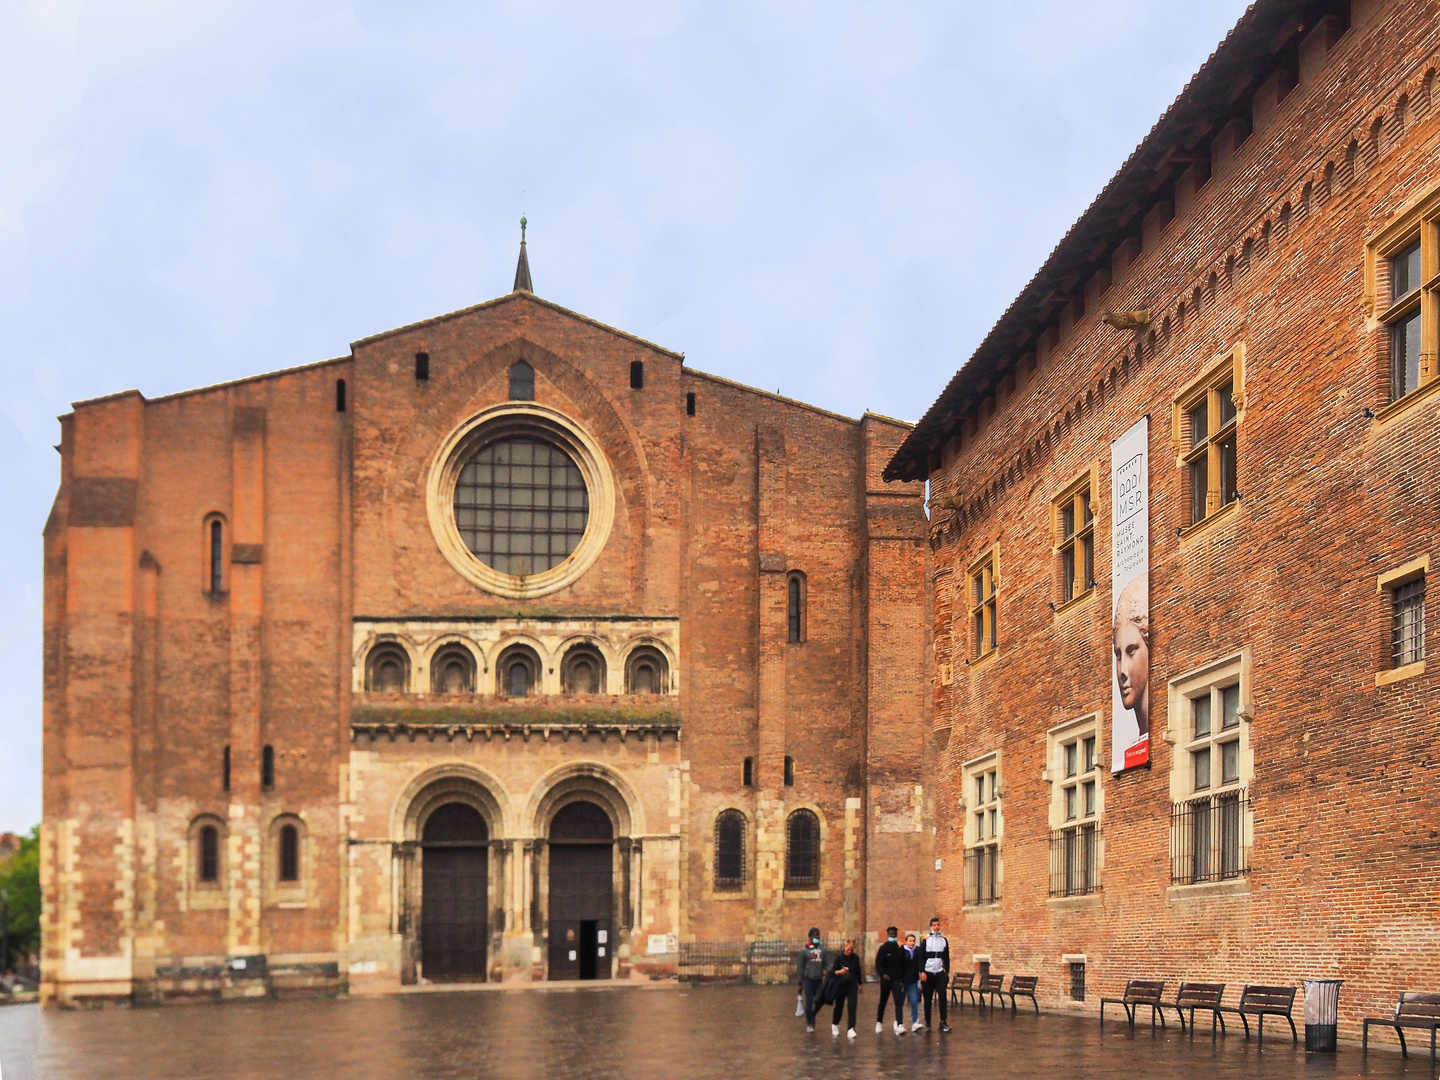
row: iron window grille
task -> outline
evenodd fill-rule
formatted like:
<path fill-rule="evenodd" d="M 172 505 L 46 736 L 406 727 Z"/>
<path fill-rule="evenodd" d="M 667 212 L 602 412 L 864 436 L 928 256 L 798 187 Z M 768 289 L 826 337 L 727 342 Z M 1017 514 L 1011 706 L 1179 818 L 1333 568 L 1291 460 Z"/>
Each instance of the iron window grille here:
<path fill-rule="evenodd" d="M 1100 890 L 1099 846 L 1100 830 L 1098 824 L 1092 822 L 1053 831 L 1050 836 L 1050 877 L 1049 896 L 1054 897 L 1086 895 Z"/>
<path fill-rule="evenodd" d="M 740 891 L 745 885 L 745 818 L 738 810 L 725 810 L 717 817 L 715 826 L 714 891 Z"/>
<path fill-rule="evenodd" d="M 1086 965 L 1084 961 L 1070 962 L 1070 992 L 1071 1000 L 1078 1001 L 1085 1001 L 1085 983 Z"/>
<path fill-rule="evenodd" d="M 1392 646 L 1392 665 L 1397 668 L 1425 660 L 1425 577 L 1421 577 L 1393 587 Z"/>
<path fill-rule="evenodd" d="M 1244 789 L 1232 789 L 1172 805 L 1170 849 L 1172 884 L 1184 885 L 1235 879 L 1248 872 L 1248 848 L 1245 842 L 1245 833 L 1251 805 Z"/>
<path fill-rule="evenodd" d="M 965 852 L 965 904 L 971 906 L 995 903 L 1001 899 L 998 870 L 999 860 L 999 843 L 989 843 L 970 848 Z"/>
<path fill-rule="evenodd" d="M 463 542 L 477 558 L 497 571 L 521 577 L 548 571 L 564 562 L 580 543 L 589 517 L 588 490 L 580 470 L 564 449 L 532 437 L 505 438 L 482 447 L 463 467 L 454 494 L 456 522 Z"/>
<path fill-rule="evenodd" d="M 789 889 L 816 889 L 819 883 L 819 861 L 820 849 L 819 820 L 812 811 L 801 809 L 791 814 L 787 823 L 787 841 L 785 887 Z"/>

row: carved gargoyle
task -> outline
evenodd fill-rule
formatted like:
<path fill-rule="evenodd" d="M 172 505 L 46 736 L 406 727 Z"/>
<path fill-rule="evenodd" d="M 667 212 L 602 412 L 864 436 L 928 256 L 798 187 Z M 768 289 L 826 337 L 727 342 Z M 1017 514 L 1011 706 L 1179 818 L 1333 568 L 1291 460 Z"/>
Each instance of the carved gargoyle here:
<path fill-rule="evenodd" d="M 958 495 L 948 495 L 932 498 L 929 504 L 932 511 L 947 511 L 958 512 L 964 506 L 964 498 Z"/>
<path fill-rule="evenodd" d="M 1147 310 L 1117 311 L 1106 311 L 1103 317 L 1103 321 L 1114 328 L 1124 330 L 1137 330 L 1145 328 L 1151 321 L 1151 312 Z"/>

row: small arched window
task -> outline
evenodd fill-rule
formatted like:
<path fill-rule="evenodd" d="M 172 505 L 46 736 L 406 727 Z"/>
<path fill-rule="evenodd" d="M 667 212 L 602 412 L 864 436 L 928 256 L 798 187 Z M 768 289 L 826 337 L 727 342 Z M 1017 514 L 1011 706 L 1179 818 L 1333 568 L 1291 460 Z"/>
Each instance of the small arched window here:
<path fill-rule="evenodd" d="M 626 665 L 626 693 L 640 695 L 656 695 L 669 693 L 669 681 L 668 664 L 663 654 L 655 647 L 643 646 L 631 652 Z"/>
<path fill-rule="evenodd" d="M 539 681 L 540 665 L 538 657 L 529 647 L 518 645 L 506 649 L 500 656 L 496 664 L 497 692 L 504 697 L 519 698 L 533 696 Z"/>
<path fill-rule="evenodd" d="M 795 571 L 788 574 L 787 585 L 787 639 L 791 644 L 806 641 L 806 580 L 803 572 Z"/>
<path fill-rule="evenodd" d="M 227 745 L 223 748 L 222 763 L 222 790 L 227 792 L 231 790 L 231 747 Z"/>
<path fill-rule="evenodd" d="M 443 647 L 435 655 L 431 663 L 431 693 L 451 695 L 472 693 L 475 685 L 475 666 L 473 657 L 463 645 L 456 644 Z"/>
<path fill-rule="evenodd" d="M 262 751 L 261 776 L 261 785 L 263 790 L 270 790 L 274 788 L 275 782 L 275 755 L 273 746 L 265 745 Z"/>
<path fill-rule="evenodd" d="M 787 820 L 786 839 L 785 887 L 792 889 L 816 889 L 819 883 L 820 831 L 818 818 L 812 810 L 800 809 L 790 814 Z"/>
<path fill-rule="evenodd" d="M 729 809 L 718 814 L 715 827 L 714 872 L 714 891 L 736 891 L 742 889 L 745 883 L 745 817 L 739 810 Z"/>
<path fill-rule="evenodd" d="M 403 693 L 408 683 L 409 673 L 409 656 L 401 646 L 393 642 L 382 642 L 374 647 L 367 657 L 366 670 L 366 690 L 379 693 Z"/>
<path fill-rule="evenodd" d="M 593 646 L 581 644 L 573 647 L 566 653 L 561 666 L 562 691 L 567 694 L 596 694 L 605 692 L 606 672 L 604 658 Z"/>
<path fill-rule="evenodd" d="M 197 878 L 199 882 L 207 884 L 219 883 L 220 869 L 220 854 L 219 831 L 218 826 L 207 824 L 201 827 L 198 838 L 198 857 Z"/>
<path fill-rule="evenodd" d="M 512 365 L 509 372 L 509 399 L 514 400 L 534 400 L 535 389 L 534 368 L 524 360 L 519 360 Z"/>
<path fill-rule="evenodd" d="M 223 525 L 221 519 L 215 518 L 210 521 L 208 543 L 208 573 L 209 591 L 213 596 L 222 593 L 224 582 L 223 575 Z"/>
<path fill-rule="evenodd" d="M 279 831 L 278 880 L 283 883 L 294 883 L 300 881 L 300 840 L 298 827 L 292 824 L 284 824 Z"/>

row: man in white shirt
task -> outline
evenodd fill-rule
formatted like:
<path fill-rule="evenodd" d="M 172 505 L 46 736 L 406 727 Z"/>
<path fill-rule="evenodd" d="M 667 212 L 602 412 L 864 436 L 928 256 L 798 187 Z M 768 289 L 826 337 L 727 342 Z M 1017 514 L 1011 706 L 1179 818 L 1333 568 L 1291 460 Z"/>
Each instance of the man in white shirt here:
<path fill-rule="evenodd" d="M 948 941 L 940 932 L 940 920 L 937 915 L 930 922 L 930 932 L 921 946 L 922 963 L 920 978 L 924 1003 L 925 1025 L 927 1029 L 931 1027 L 932 997 L 938 997 L 942 1033 L 949 1033 L 951 1029 L 947 1021 L 947 993 L 950 965 Z"/>

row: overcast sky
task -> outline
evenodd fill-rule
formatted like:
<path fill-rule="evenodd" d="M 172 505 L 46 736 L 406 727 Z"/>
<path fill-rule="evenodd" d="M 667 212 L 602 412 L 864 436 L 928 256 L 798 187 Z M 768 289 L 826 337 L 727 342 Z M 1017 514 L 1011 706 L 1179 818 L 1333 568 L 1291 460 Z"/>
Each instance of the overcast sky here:
<path fill-rule="evenodd" d="M 0 0 L 0 506 L 0 606 L 0 829 L 26 829 L 41 816 L 41 530 L 58 482 L 57 418 L 73 401 L 134 387 L 152 396 L 345 354 L 351 340 L 507 293 L 513 279 L 520 213 L 528 215 L 531 265 L 537 294 L 685 354 L 691 366 L 856 416 L 868 409 L 915 421 L 1241 13 L 1243 0 L 1038 0 L 1032 3 L 697 3 L 259 2 Z"/>

